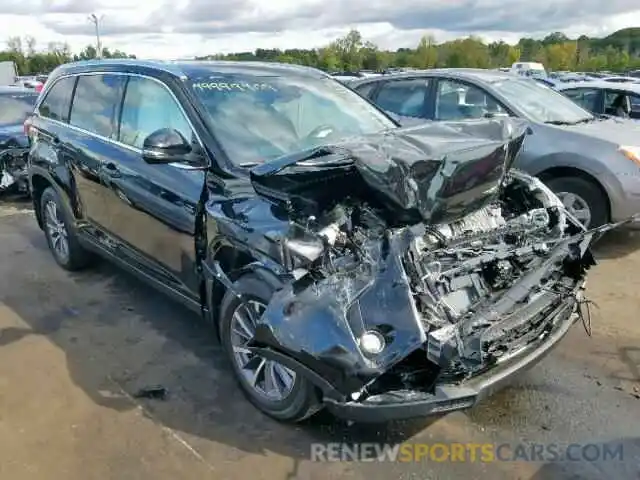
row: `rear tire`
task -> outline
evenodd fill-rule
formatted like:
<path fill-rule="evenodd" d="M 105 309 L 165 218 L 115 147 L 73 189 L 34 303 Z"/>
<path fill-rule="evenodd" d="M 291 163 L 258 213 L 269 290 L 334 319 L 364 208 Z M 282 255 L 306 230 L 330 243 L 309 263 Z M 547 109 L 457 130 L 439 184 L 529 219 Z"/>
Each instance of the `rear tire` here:
<path fill-rule="evenodd" d="M 546 181 L 547 186 L 558 196 L 568 210 L 576 216 L 583 224 L 587 228 L 594 228 L 609 222 L 608 199 L 599 186 L 593 182 L 580 177 L 557 177 Z"/>
<path fill-rule="evenodd" d="M 71 214 L 58 194 L 52 187 L 47 187 L 42 194 L 40 201 L 40 209 L 42 221 L 42 225 L 49 248 L 56 262 L 64 269 L 70 271 L 82 270 L 90 265 L 94 257 L 80 244 Z"/>
<path fill-rule="evenodd" d="M 220 328 L 222 345 L 232 367 L 234 375 L 247 399 L 262 412 L 280 421 L 299 422 L 318 412 L 321 408 L 316 387 L 301 374 L 274 362 L 262 366 L 261 371 L 264 376 L 264 389 L 259 382 L 251 381 L 251 376 L 261 368 L 257 367 L 265 360 L 260 357 L 247 355 L 245 359 L 238 358 L 240 348 L 238 331 L 245 329 L 237 327 L 244 324 L 252 307 L 244 307 L 249 304 L 267 306 L 274 293 L 274 287 L 253 274 L 245 274 L 234 283 L 234 289 L 243 294 L 247 300 L 245 304 L 231 291 L 226 292 L 220 305 Z M 267 389 L 267 372 L 272 373 L 270 386 L 277 384 L 281 391 L 276 392 L 277 388 Z M 251 371 L 248 367 L 255 367 L 255 371 Z M 293 381 L 291 376 L 287 372 L 293 373 Z M 266 393 L 275 392 L 271 396 Z M 256 315 L 261 314 L 256 310 Z"/>

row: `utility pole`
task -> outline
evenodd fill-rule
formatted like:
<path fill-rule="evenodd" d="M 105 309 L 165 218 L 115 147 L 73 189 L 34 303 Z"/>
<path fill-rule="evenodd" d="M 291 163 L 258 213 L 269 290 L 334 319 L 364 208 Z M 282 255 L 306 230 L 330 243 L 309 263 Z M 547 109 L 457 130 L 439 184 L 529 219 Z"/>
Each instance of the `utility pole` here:
<path fill-rule="evenodd" d="M 87 18 L 95 25 L 96 39 L 96 58 L 101 60 L 102 56 L 102 48 L 100 36 L 100 22 L 104 15 L 99 16 L 92 14 Z"/>

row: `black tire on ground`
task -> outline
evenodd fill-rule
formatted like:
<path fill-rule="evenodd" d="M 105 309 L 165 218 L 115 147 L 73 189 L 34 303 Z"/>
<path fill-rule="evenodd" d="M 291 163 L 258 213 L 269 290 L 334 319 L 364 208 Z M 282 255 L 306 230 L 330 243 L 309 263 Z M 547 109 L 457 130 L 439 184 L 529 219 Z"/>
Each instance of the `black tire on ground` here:
<path fill-rule="evenodd" d="M 77 271 L 90 266 L 95 257 L 80 244 L 71 214 L 68 210 L 53 187 L 48 187 L 43 191 L 40 201 L 40 211 L 42 216 L 44 233 L 50 250 L 56 262 L 64 269 L 70 271 Z M 50 202 L 54 203 L 58 217 L 67 233 L 68 255 L 63 255 L 53 247 L 53 240 L 47 226 L 47 214 L 46 210 Z"/>
<path fill-rule="evenodd" d="M 244 377 L 234 357 L 231 340 L 231 326 L 233 314 L 242 302 L 233 292 L 227 291 L 224 296 L 220 305 L 220 329 L 222 346 L 232 367 L 234 375 L 244 394 L 253 405 L 264 413 L 280 421 L 299 422 L 313 415 L 321 409 L 318 392 L 315 386 L 297 371 L 291 392 L 284 398 L 280 400 L 271 400 L 266 398 L 252 388 Z M 264 305 L 268 304 L 273 295 L 275 288 L 255 275 L 249 273 L 239 278 L 234 284 L 234 288 L 246 297 Z"/>
<path fill-rule="evenodd" d="M 586 202 L 591 213 L 591 220 L 587 228 L 594 228 L 609 222 L 608 199 L 599 186 L 592 181 L 579 177 L 556 177 L 546 181 L 547 186 L 555 193 L 564 192 L 572 193 L 582 198 Z"/>

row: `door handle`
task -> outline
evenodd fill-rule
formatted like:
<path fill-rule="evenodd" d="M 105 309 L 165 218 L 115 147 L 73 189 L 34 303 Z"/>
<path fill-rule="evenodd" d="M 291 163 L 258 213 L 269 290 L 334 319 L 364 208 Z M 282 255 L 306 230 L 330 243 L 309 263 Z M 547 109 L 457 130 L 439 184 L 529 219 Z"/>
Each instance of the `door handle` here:
<path fill-rule="evenodd" d="M 116 164 L 112 163 L 113 162 L 109 162 L 105 164 L 104 170 L 109 177 L 114 178 L 121 177 L 121 173 Z"/>

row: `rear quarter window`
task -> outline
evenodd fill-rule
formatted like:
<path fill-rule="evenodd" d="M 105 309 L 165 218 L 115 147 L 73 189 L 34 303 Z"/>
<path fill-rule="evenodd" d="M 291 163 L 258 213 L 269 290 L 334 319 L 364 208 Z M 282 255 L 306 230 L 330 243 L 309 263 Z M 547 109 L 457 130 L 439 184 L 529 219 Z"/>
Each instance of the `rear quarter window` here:
<path fill-rule="evenodd" d="M 67 77 L 59 80 L 48 90 L 39 106 L 39 114 L 43 117 L 64 122 L 68 122 L 69 118 L 69 111 L 76 77 Z"/>

